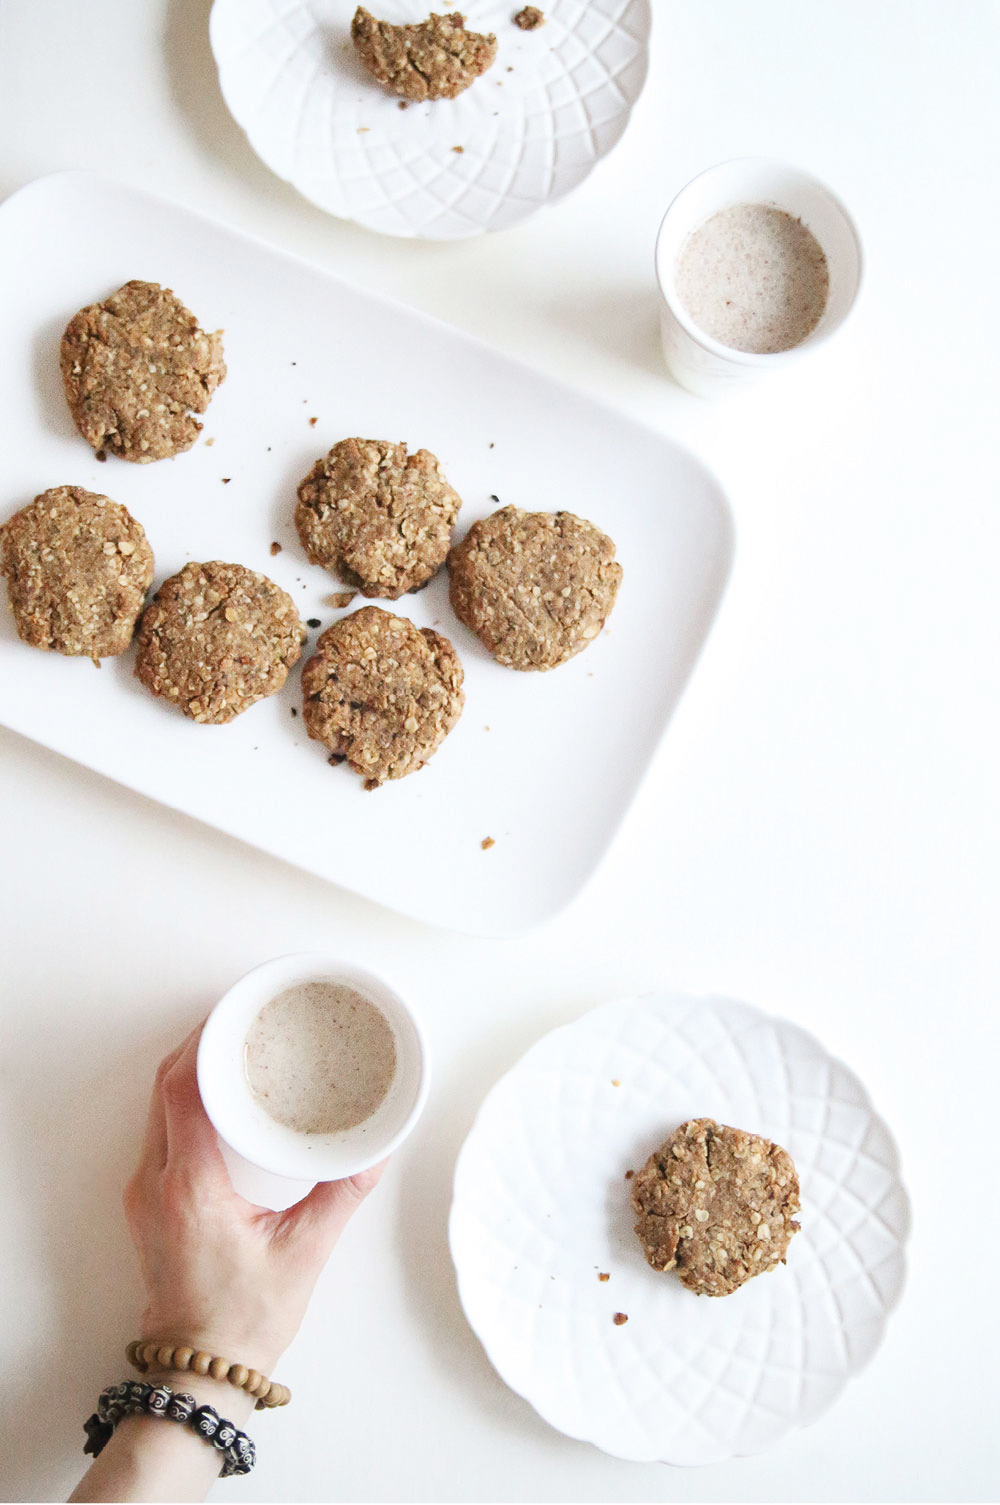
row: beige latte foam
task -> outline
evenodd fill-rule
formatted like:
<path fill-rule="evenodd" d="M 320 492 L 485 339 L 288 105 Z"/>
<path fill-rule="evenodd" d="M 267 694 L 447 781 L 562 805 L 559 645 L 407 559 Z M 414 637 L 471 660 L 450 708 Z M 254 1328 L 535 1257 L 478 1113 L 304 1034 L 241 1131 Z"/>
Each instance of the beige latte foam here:
<path fill-rule="evenodd" d="M 774 206 L 747 203 L 731 206 L 712 215 L 685 241 L 674 272 L 677 294 L 693 321 L 710 336 L 733 349 L 756 353 L 777 353 L 797 346 L 813 331 L 823 314 L 829 295 L 829 271 L 826 256 L 818 241 L 800 220 Z"/>
<path fill-rule="evenodd" d="M 290 987 L 267 1004 L 254 1021 L 245 1042 L 245 1071 L 251 1090 L 271 1118 L 302 1134 L 326 1134 L 347 1131 L 371 1117 L 386 1097 L 396 1071 L 396 1047 L 392 1029 L 382 1012 L 358 991 L 345 984 L 315 980 Z"/>

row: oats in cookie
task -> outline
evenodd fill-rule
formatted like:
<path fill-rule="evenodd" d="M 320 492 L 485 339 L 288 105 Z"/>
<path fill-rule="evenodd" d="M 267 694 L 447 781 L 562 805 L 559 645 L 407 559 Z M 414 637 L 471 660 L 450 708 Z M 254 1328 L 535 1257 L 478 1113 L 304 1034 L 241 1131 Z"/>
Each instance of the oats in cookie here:
<path fill-rule="evenodd" d="M 387 780 L 402 778 L 422 767 L 457 723 L 464 703 L 462 666 L 449 641 L 428 627 L 419 631 L 411 621 L 377 607 L 366 606 L 333 624 L 319 637 L 315 654 L 303 668 L 304 718 L 310 737 L 323 743 L 332 753 L 331 762 L 345 759 L 365 780 L 365 789 L 374 789 Z"/>
<path fill-rule="evenodd" d="M 445 561 L 461 501 L 445 478 L 435 456 L 423 448 L 409 456 L 405 444 L 354 438 L 339 441 L 299 485 L 295 521 L 302 543 L 311 562 L 320 565 L 367 596 L 394 600 L 425 585 Z"/>
<path fill-rule="evenodd" d="M 526 512 L 508 505 L 474 524 L 448 557 L 451 603 L 459 619 L 477 635 L 498 663 L 520 670 L 546 670 L 556 667 L 587 647 L 601 630 L 613 606 L 622 575 L 613 542 L 594 525 L 570 513 Z"/>
<path fill-rule="evenodd" d="M 540 9 L 531 5 L 522 8 L 513 18 L 513 23 L 523 31 L 532 31 L 537 29 L 545 23 L 545 16 Z"/>
<path fill-rule="evenodd" d="M 696 1292 L 716 1297 L 730 1294 L 755 1275 L 771 1270 L 784 1261 L 791 1238 L 800 1226 L 793 1218 L 800 1209 L 798 1176 L 788 1152 L 765 1138 L 706 1119 L 695 1119 L 682 1124 L 635 1175 L 631 1201 L 639 1220 L 634 1226 L 649 1265 L 660 1272 L 677 1268 L 683 1285 Z"/>
<path fill-rule="evenodd" d="M 60 363 L 67 400 L 77 428 L 101 459 L 110 453 L 140 464 L 171 457 L 190 448 L 203 425 L 192 415 L 205 412 L 214 391 L 226 375 L 220 331 L 209 334 L 201 329 L 193 314 L 168 290 L 155 283 L 131 280 L 106 301 L 82 308 L 71 320 L 62 337 Z"/>
<path fill-rule="evenodd" d="M 397 25 L 377 20 L 363 7 L 358 7 L 352 20 L 351 36 L 359 57 L 370 74 L 393 94 L 417 101 L 454 98 L 465 90 L 494 63 L 497 51 L 497 37 L 465 30 L 464 16 L 457 12 L 446 15 L 433 14 L 419 24 Z"/>
<path fill-rule="evenodd" d="M 229 722 L 257 701 L 281 689 L 307 635 L 291 597 L 267 577 L 240 565 L 214 561 L 189 564 L 163 583 L 144 612 L 137 637 L 136 677 L 155 695 L 165 697 L 195 722 L 217 724 Z"/>
<path fill-rule="evenodd" d="M 94 659 L 121 654 L 130 644 L 154 571 L 153 554 L 142 527 L 125 507 L 103 496 L 72 485 L 44 491 L 0 528 L 0 573 L 6 576 L 9 600 L 20 638 L 35 647 Z"/>

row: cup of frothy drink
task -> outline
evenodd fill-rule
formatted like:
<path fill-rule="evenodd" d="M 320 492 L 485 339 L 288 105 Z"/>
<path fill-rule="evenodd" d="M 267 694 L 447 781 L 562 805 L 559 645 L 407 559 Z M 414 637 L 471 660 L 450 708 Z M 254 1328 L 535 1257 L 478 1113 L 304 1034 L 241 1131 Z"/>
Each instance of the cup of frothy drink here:
<path fill-rule="evenodd" d="M 386 981 L 354 963 L 320 953 L 298 953 L 263 963 L 240 979 L 217 1004 L 204 1027 L 198 1053 L 198 1082 L 206 1112 L 223 1141 L 253 1166 L 282 1177 L 312 1181 L 341 1179 L 372 1166 L 398 1146 L 414 1126 L 425 1102 L 429 1081 L 426 1049 L 420 1027 L 410 1007 Z"/>

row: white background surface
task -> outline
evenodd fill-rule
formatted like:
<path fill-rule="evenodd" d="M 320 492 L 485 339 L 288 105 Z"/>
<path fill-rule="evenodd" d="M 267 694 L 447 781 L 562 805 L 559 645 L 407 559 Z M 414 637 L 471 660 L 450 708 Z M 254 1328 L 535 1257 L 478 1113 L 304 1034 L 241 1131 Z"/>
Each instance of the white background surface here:
<path fill-rule="evenodd" d="M 7 1498 L 57 1498 L 80 1472 L 81 1423 L 100 1386 L 125 1371 L 118 1349 L 134 1331 L 138 1286 L 119 1206 L 155 1062 L 241 970 L 292 947 L 348 948 L 410 980 L 428 1024 L 437 1073 L 428 1115 L 342 1243 L 318 1290 L 310 1322 L 279 1370 L 297 1394 L 290 1412 L 259 1421 L 262 1463 L 249 1480 L 217 1487 L 218 1498 L 330 1500 L 980 1500 L 997 1491 L 990 1399 L 995 1387 L 997 1206 L 988 1103 L 995 1090 L 998 879 L 997 425 L 997 11 L 989 4 L 658 3 L 650 82 L 623 143 L 566 204 L 501 237 L 448 246 L 391 242 L 323 217 L 259 165 L 221 105 L 207 47 L 205 0 L 6 0 L 0 9 L 0 193 L 56 167 L 86 166 L 152 187 L 445 318 L 683 439 L 713 465 L 732 496 L 738 535 L 734 574 L 711 638 L 639 803 L 597 879 L 569 912 L 519 943 L 473 941 L 405 922 L 130 794 L 13 736 L 2 734 L 0 933 L 4 1361 L 0 1478 Z M 608 997 L 656 986 L 723 991 L 792 1017 L 853 1066 L 898 1136 L 915 1215 L 909 1285 L 881 1353 L 825 1419 L 760 1458 L 693 1472 L 617 1462 L 551 1431 L 497 1379 L 461 1318 L 444 1237 L 452 1162 L 482 1094 L 540 1033 Z M 669 197 L 700 167 L 744 151 L 789 157 L 829 180 L 856 214 L 869 252 L 867 293 L 851 328 L 786 381 L 712 408 L 668 385 L 658 360 L 653 236 Z"/>

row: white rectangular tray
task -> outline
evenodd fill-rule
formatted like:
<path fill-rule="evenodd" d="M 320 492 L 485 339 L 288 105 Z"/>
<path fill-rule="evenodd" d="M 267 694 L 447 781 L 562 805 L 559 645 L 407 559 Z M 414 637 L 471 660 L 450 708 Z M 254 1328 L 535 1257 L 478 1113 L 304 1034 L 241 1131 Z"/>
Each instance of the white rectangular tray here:
<path fill-rule="evenodd" d="M 434 451 L 464 502 L 457 533 L 500 503 L 580 513 L 614 537 L 625 576 L 609 626 L 587 651 L 552 673 L 525 674 L 498 667 L 450 611 L 444 570 L 426 590 L 395 605 L 420 626 L 435 625 L 454 642 L 466 670 L 466 708 L 458 726 L 424 770 L 369 794 L 346 765 L 332 769 L 290 709 L 301 701 L 298 668 L 283 691 L 222 728 L 196 725 L 147 693 L 133 678 L 133 654 L 95 666 L 21 645 L 5 601 L 0 602 L 0 717 L 9 727 L 132 788 L 333 881 L 419 919 L 481 934 L 508 934 L 548 917 L 569 901 L 597 865 L 634 793 L 701 647 L 728 575 L 731 553 L 730 513 L 718 484 L 695 459 L 666 439 L 442 325 L 174 205 L 89 174 L 65 173 L 39 180 L 0 205 L 0 282 L 4 336 L 0 346 L 0 521 L 48 486 L 75 484 L 112 496 L 138 516 L 155 551 L 157 583 L 191 559 L 236 561 L 266 573 L 292 593 L 303 619 L 340 615 L 322 602 L 338 586 L 301 553 L 293 523 L 296 486 L 318 455 L 347 435 L 399 440 Z M 73 313 L 132 277 L 171 286 L 207 329 L 223 328 L 228 377 L 212 399 L 201 438 L 188 454 L 147 466 L 96 460 L 70 420 L 58 365 L 60 334 Z"/>

